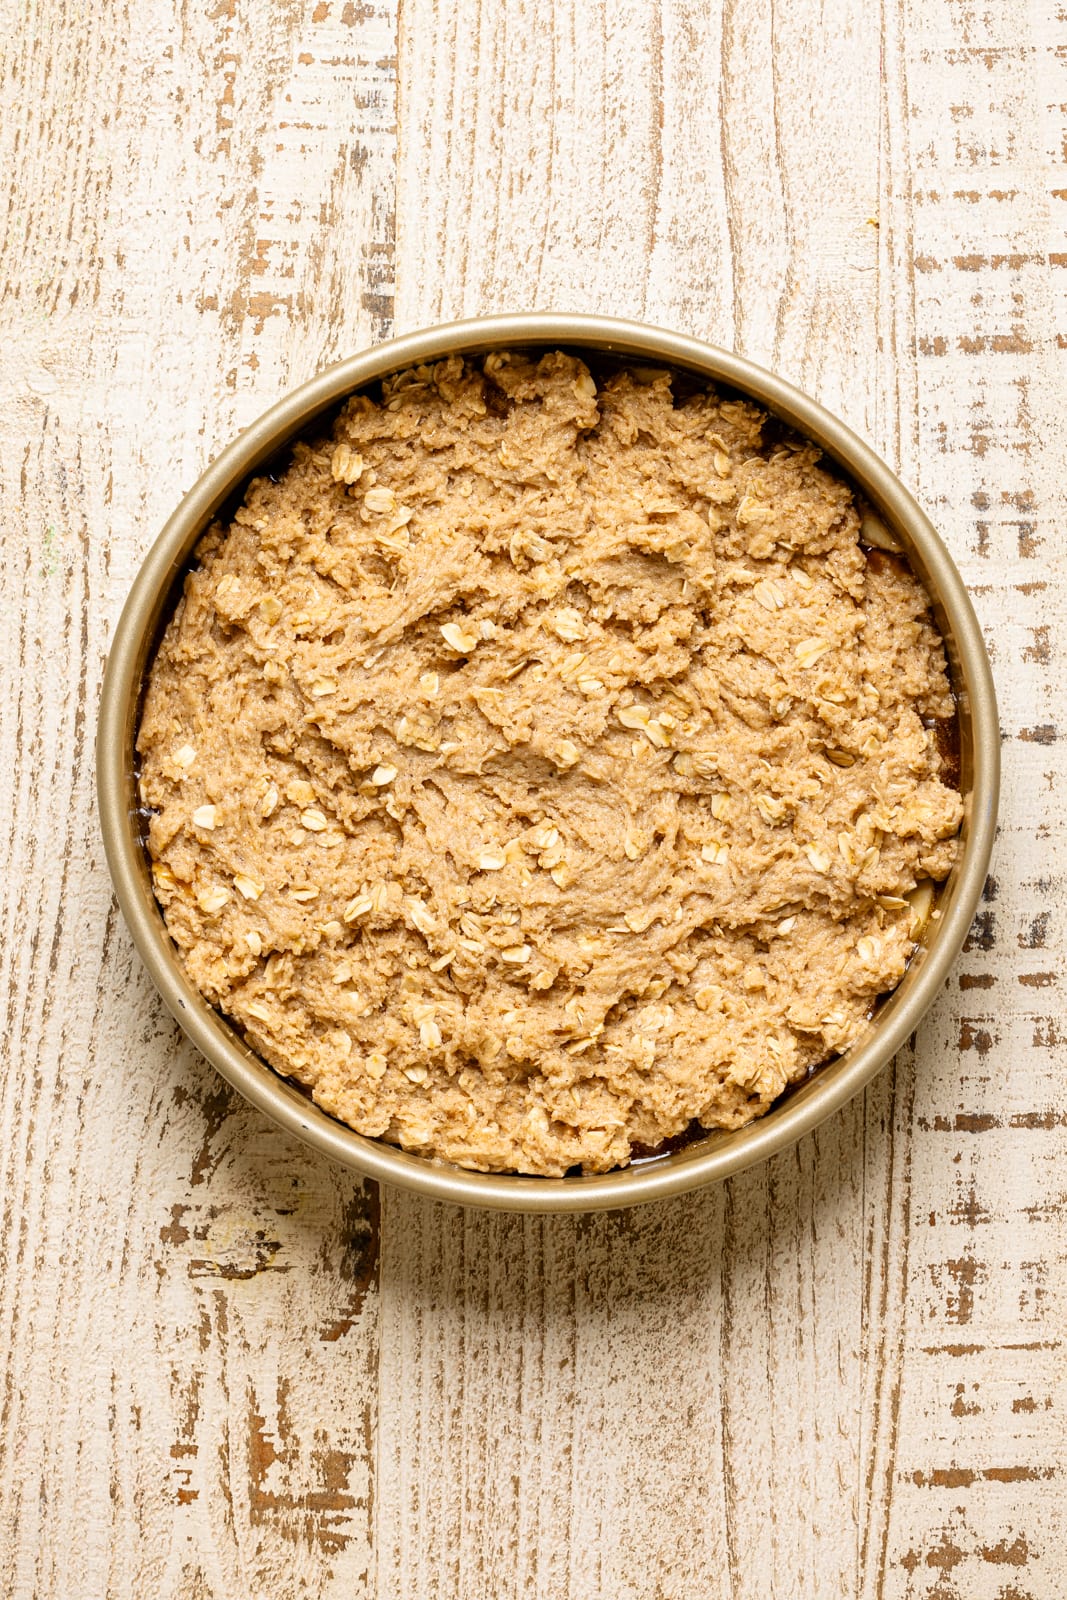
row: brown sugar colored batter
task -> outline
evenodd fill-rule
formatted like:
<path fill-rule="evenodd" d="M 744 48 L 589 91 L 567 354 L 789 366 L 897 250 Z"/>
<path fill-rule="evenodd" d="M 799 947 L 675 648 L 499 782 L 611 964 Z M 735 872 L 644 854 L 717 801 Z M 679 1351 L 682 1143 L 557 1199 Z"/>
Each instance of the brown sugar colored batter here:
<path fill-rule="evenodd" d="M 479 1170 L 604 1171 L 689 1126 L 736 1127 L 765 1112 L 784 1088 L 862 1033 L 874 1000 L 901 979 L 931 887 L 954 863 L 961 797 L 941 779 L 935 725 L 955 713 L 924 590 L 899 562 L 866 559 L 854 497 L 808 441 L 788 437 L 751 403 L 703 392 L 677 403 L 667 372 L 620 372 L 597 384 L 581 360 L 559 353 L 420 367 L 346 403 L 328 440 L 296 446 L 279 480 L 255 479 L 231 526 L 209 530 L 150 673 L 139 741 L 157 895 L 189 976 L 276 1069 L 307 1084 L 322 1107 L 364 1133 Z"/>

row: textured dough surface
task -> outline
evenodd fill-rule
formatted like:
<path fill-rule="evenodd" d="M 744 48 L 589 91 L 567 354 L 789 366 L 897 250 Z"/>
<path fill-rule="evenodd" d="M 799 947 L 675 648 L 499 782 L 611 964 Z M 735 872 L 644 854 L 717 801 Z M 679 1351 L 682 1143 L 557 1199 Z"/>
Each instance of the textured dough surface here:
<path fill-rule="evenodd" d="M 941 776 L 935 725 L 955 713 L 924 590 L 900 562 L 862 547 L 854 497 L 810 443 L 787 435 L 752 404 L 707 392 L 676 398 L 667 373 L 619 371 L 596 383 L 580 359 L 556 353 L 421 367 L 345 404 L 328 439 L 297 445 L 280 475 L 254 480 L 232 524 L 207 532 L 151 671 L 138 740 L 157 894 L 188 974 L 273 1066 L 309 1086 L 320 1105 L 361 1132 L 473 1168 L 549 1174 L 606 1170 L 690 1127 L 736 1127 L 765 1112 L 784 1088 L 863 1033 L 874 1000 L 901 980 L 919 922 L 914 905 L 955 861 L 961 797 Z"/>

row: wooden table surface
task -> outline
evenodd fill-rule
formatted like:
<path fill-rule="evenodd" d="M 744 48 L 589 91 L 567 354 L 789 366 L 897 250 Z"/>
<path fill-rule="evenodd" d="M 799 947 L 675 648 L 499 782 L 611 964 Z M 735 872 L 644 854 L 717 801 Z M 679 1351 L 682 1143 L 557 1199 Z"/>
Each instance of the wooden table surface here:
<path fill-rule="evenodd" d="M 1064 673 L 1067 348 L 1067 12 L 1053 0 L 187 0 L 0 0 L 0 588 L 4 1067 L 0 1087 L 0 1594 L 13 1600 L 287 1600 L 291 1597 L 592 1600 L 1063 1600 L 1067 1592 L 1067 1092 Z M 139 562 L 178 498 L 222 444 L 289 386 L 388 333 L 478 311 L 574 308 L 631 315 L 729 344 L 814 392 L 895 464 L 934 518 L 970 585 L 995 660 L 1006 767 L 998 851 L 966 952 L 920 1034 L 868 1091 L 791 1152 L 712 1192 L 632 1212 L 556 1221 L 464 1213 L 360 1182 L 293 1143 L 228 1091 L 162 1011 L 113 904 L 94 811 L 92 735 L 110 631 Z"/>

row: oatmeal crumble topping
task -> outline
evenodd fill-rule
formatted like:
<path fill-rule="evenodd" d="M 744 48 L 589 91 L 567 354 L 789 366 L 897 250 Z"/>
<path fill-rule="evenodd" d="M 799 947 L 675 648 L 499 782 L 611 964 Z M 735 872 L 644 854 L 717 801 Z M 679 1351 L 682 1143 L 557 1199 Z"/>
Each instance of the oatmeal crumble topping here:
<path fill-rule="evenodd" d="M 962 801 L 941 772 L 935 726 L 955 716 L 939 640 L 923 592 L 869 512 L 863 531 L 851 489 L 751 403 L 706 392 L 676 401 L 667 372 L 617 372 L 598 385 L 580 359 L 559 353 L 417 367 L 346 403 L 328 439 L 296 445 L 284 473 L 254 480 L 231 525 L 209 529 L 151 670 L 138 742 L 157 895 L 189 976 L 277 1069 L 304 1082 L 324 1108 L 363 1132 L 480 1170 L 603 1171 L 699 1123 L 734 1128 L 765 1112 L 784 1088 L 862 1033 L 874 1000 L 897 983 L 956 851 Z"/>

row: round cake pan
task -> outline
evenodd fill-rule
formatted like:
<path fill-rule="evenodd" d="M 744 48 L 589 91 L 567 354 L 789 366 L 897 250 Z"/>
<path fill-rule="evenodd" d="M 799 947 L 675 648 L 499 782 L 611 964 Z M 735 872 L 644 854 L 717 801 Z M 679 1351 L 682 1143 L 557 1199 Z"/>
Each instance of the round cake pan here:
<path fill-rule="evenodd" d="M 856 1094 L 905 1042 L 940 990 L 963 944 L 983 886 L 994 835 L 999 776 L 999 739 L 994 685 L 982 636 L 959 573 L 927 517 L 887 466 L 846 426 L 791 385 L 734 354 L 673 332 L 610 318 L 542 313 L 473 319 L 410 334 L 338 363 L 282 399 L 223 451 L 174 511 L 140 570 L 117 625 L 104 679 L 97 740 L 98 787 L 102 834 L 116 894 L 133 940 L 165 1002 L 191 1040 L 238 1091 L 289 1132 L 358 1172 L 441 1200 L 506 1210 L 556 1212 L 611 1208 L 660 1199 L 733 1175 L 794 1143 Z M 274 1072 L 187 980 L 153 894 L 138 813 L 134 742 L 143 675 L 199 537 L 213 517 L 239 494 L 250 475 L 354 391 L 398 369 L 455 354 L 480 354 L 494 349 L 556 347 L 669 365 L 749 397 L 822 447 L 881 516 L 926 587 L 946 648 L 959 713 L 963 848 L 907 973 L 858 1043 L 788 1093 L 765 1117 L 739 1130 L 711 1132 L 674 1153 L 602 1175 L 549 1178 L 471 1172 L 359 1135 L 320 1109 L 303 1091 Z"/>

